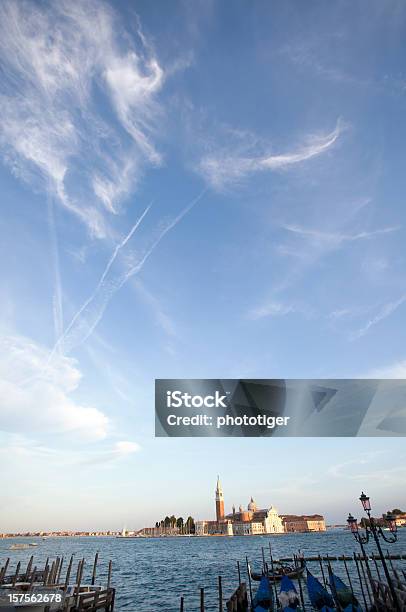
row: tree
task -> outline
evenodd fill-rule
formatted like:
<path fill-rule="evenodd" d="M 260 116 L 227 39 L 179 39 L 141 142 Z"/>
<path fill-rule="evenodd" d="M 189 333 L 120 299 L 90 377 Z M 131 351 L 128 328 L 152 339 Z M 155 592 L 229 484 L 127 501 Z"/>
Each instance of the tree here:
<path fill-rule="evenodd" d="M 195 532 L 195 526 L 193 517 L 189 516 L 187 519 L 186 524 L 186 532 L 190 534 L 196 533 Z"/>
<path fill-rule="evenodd" d="M 178 517 L 176 523 L 176 525 L 180 533 L 183 533 L 183 529 L 184 523 L 183 517 Z"/>
<path fill-rule="evenodd" d="M 170 518 L 170 524 L 171 528 L 174 528 L 176 524 L 176 520 L 177 520 L 175 516 L 173 514 Z"/>
<path fill-rule="evenodd" d="M 392 510 L 392 514 L 397 515 L 403 514 L 406 513 L 398 508 Z"/>

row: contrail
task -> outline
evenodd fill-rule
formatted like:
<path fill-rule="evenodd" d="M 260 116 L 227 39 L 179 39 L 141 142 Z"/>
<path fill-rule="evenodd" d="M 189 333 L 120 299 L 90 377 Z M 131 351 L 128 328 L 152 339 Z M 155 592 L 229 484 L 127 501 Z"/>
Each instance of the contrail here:
<path fill-rule="evenodd" d="M 206 188 L 180 212 L 178 216 L 170 222 L 168 224 L 159 234 L 155 241 L 153 242 L 151 247 L 147 251 L 140 262 L 135 266 L 128 271 L 120 285 L 120 287 L 132 276 L 142 268 L 145 262 L 155 249 L 164 236 L 179 223 L 179 222 L 202 198 L 208 190 L 208 188 Z"/>
<path fill-rule="evenodd" d="M 60 349 L 60 346 L 64 344 L 64 342 L 75 323 L 87 307 L 93 300 L 102 287 L 107 275 L 111 268 L 120 251 L 129 241 L 141 223 L 151 207 L 151 203 L 144 211 L 125 238 L 116 246 L 112 255 L 109 260 L 103 273 L 95 289 L 89 298 L 84 303 L 74 316 L 65 331 L 66 332 L 61 333 L 55 344 L 50 356 L 51 359 L 55 351 Z"/>
<path fill-rule="evenodd" d="M 94 292 L 95 294 L 104 281 L 107 275 L 119 252 L 128 242 L 131 238 L 136 230 L 139 226 L 144 218 L 151 208 L 152 204 L 150 204 L 144 211 L 130 231 L 127 235 L 122 241 L 115 249 L 107 265 L 97 286 Z"/>
<path fill-rule="evenodd" d="M 62 342 L 67 353 L 76 346 L 83 343 L 92 333 L 100 321 L 111 298 L 132 276 L 140 271 L 149 257 L 166 234 L 178 224 L 181 220 L 201 199 L 208 192 L 206 188 L 184 208 L 175 218 L 159 231 L 158 235 L 136 264 L 123 273 L 111 277 L 111 268 L 122 248 L 126 245 L 149 210 L 150 206 L 143 213 L 129 233 L 114 251 L 95 289 L 75 315 L 62 336 L 56 344 L 51 354 L 51 358 L 60 342 Z M 84 320 L 83 315 L 86 310 L 88 314 L 87 320 Z"/>

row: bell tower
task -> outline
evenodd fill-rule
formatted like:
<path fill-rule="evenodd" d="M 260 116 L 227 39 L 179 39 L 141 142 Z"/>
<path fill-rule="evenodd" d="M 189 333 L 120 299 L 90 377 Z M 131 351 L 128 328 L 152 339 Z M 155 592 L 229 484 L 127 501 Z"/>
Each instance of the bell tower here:
<path fill-rule="evenodd" d="M 215 492 L 216 510 L 216 521 L 219 522 L 223 520 L 224 520 L 224 500 L 223 493 L 220 481 L 218 475 L 217 480 L 217 484 Z"/>

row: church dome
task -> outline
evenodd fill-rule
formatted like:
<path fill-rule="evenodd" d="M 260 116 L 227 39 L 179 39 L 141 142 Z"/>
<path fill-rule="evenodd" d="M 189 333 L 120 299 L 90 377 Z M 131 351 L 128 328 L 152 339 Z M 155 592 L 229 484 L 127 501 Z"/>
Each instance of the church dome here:
<path fill-rule="evenodd" d="M 248 511 L 255 512 L 257 510 L 257 506 L 252 496 L 250 502 L 248 505 Z"/>

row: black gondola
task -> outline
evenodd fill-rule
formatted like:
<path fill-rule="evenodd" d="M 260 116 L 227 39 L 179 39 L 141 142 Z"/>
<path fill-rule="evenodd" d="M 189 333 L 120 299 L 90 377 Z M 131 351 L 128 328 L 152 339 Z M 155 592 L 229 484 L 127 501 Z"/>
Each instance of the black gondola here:
<path fill-rule="evenodd" d="M 302 559 L 300 565 L 297 567 L 293 567 L 282 563 L 277 561 L 273 563 L 274 572 L 263 572 L 260 574 L 251 572 L 251 576 L 252 580 L 257 581 L 261 580 L 262 576 L 266 575 L 271 582 L 277 582 L 282 580 L 283 576 L 286 576 L 290 578 L 297 578 L 303 574 L 305 569 L 305 565 Z"/>

